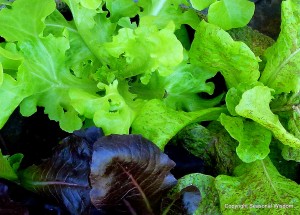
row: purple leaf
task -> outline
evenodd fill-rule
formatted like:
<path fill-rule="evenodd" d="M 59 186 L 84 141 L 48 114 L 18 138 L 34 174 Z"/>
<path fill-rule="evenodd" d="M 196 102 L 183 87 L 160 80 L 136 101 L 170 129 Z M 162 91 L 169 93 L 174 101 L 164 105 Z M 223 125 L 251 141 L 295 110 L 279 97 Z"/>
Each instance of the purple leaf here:
<path fill-rule="evenodd" d="M 33 165 L 23 171 L 20 177 L 22 186 L 30 190 L 56 199 L 59 203 L 63 203 L 68 210 L 73 214 L 81 214 L 90 208 L 90 200 L 89 193 L 91 188 L 89 183 L 90 165 L 92 150 L 92 144 L 102 134 L 99 129 L 94 128 L 90 128 L 85 131 L 79 131 L 63 140 L 61 144 L 55 151 L 52 157 L 41 164 L 37 166 Z"/>
<path fill-rule="evenodd" d="M 154 214 L 164 193 L 174 186 L 177 182 L 170 171 L 176 164 L 155 145 L 151 142 L 139 135 L 111 135 L 99 139 L 94 145 L 91 167 L 90 179 L 92 187 L 90 194 L 92 202 L 97 209 L 104 208 L 119 214 L 123 212 L 133 214 Z"/>
<path fill-rule="evenodd" d="M 15 202 L 9 198 L 8 186 L 0 182 L 0 215 L 29 215 L 29 212 L 26 207 L 25 207 L 20 203 Z"/>

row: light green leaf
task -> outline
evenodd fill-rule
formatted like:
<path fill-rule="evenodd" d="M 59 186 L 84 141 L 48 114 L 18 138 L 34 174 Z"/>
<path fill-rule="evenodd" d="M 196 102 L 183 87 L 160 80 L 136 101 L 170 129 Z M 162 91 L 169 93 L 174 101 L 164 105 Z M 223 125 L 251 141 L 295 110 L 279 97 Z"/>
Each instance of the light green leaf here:
<path fill-rule="evenodd" d="M 23 56 L 19 53 L 15 44 L 13 43 L 6 43 L 4 47 L 4 48 L 0 46 L 0 61 L 4 70 L 6 69 L 13 70 L 17 70 L 20 65 L 22 60 L 23 60 Z"/>
<path fill-rule="evenodd" d="M 279 36 L 275 44 L 268 49 L 265 53 L 265 57 L 267 61 L 265 68 L 260 79 L 264 84 L 275 90 L 275 94 L 279 94 L 283 92 L 287 93 L 291 92 L 297 93 L 300 89 L 300 21 L 300 0 L 288 0 L 282 2 L 282 18 L 281 31 Z"/>
<path fill-rule="evenodd" d="M 94 82 L 86 79 L 80 79 L 71 74 L 65 66 L 65 52 L 69 47 L 67 39 L 62 37 L 60 38 L 56 38 L 51 35 L 36 41 L 28 41 L 20 44 L 20 48 L 24 55 L 24 63 L 19 67 L 17 80 L 24 85 L 23 87 L 31 96 L 25 99 L 21 104 L 21 113 L 27 116 L 35 112 L 37 106 L 45 107 L 45 111 L 49 116 L 50 119 L 57 121 L 64 120 L 67 116 L 73 118 L 68 124 L 64 123 L 60 124 L 66 126 L 61 129 L 71 132 L 81 127 L 78 123 L 79 119 L 73 108 L 69 103 L 68 90 L 72 88 L 82 88 L 90 92 L 95 92 L 97 89 Z M 76 118 L 76 123 L 71 123 Z M 70 113 L 74 113 L 72 117 L 70 115 Z"/>
<path fill-rule="evenodd" d="M 141 111 L 134 121 L 132 125 L 132 133 L 137 134 L 141 134 L 156 144 L 159 148 L 163 150 L 168 141 L 180 131 L 184 127 L 189 124 L 193 122 L 207 121 L 217 119 L 221 113 L 226 110 L 223 108 L 210 108 L 193 112 L 176 111 L 172 109 L 167 107 L 161 100 L 153 99 L 146 103 Z"/>
<path fill-rule="evenodd" d="M 68 38 L 70 48 L 66 50 L 66 66 L 70 68 L 78 78 L 85 78 L 90 77 L 91 73 L 95 73 L 99 66 L 100 62 L 96 58 L 96 56 L 92 53 L 83 40 L 78 32 L 76 27 L 73 22 L 69 22 L 64 18 L 62 14 L 55 10 L 52 14 L 47 17 L 45 21 L 46 25 L 44 32 L 45 36 L 52 34 L 57 37 L 63 37 L 61 36 Z"/>
<path fill-rule="evenodd" d="M 121 95 L 118 90 L 118 83 L 116 80 L 114 83 L 105 87 L 105 96 L 101 97 L 95 94 L 91 94 L 85 91 L 77 89 L 70 90 L 69 94 L 71 100 L 70 102 L 77 112 L 81 115 L 93 120 L 96 126 L 101 127 L 106 135 L 113 134 L 129 134 L 129 130 L 133 120 L 134 120 L 136 114 L 134 110 L 126 103 L 127 101 Z"/>
<path fill-rule="evenodd" d="M 107 8 L 110 12 L 110 18 L 113 22 L 117 22 L 120 18 L 125 17 L 133 17 L 137 15 L 140 10 L 140 8 L 138 4 L 138 1 L 136 2 L 132 0 L 121 0 L 117 1 L 113 0 L 106 0 L 106 6 Z"/>
<path fill-rule="evenodd" d="M 191 46 L 191 49 L 189 55 L 191 59 L 191 63 L 207 69 L 214 72 L 220 71 L 224 77 L 227 85 L 229 88 L 234 87 L 241 83 L 251 84 L 256 82 L 260 76 L 258 64 L 259 60 L 250 49 L 247 45 L 242 42 L 237 42 L 232 39 L 228 33 L 216 26 L 202 21 L 196 30 L 195 38 Z"/>
<path fill-rule="evenodd" d="M 45 26 L 43 21 L 49 14 L 55 10 L 55 1 L 51 0 L 42 0 L 44 1 L 36 0 L 17 0 L 11 5 L 12 9 L 3 8 L 0 12 L 0 35 L 6 39 L 6 41 L 21 41 L 38 37 L 42 32 Z"/>
<path fill-rule="evenodd" d="M 19 83 L 16 80 L 10 76 L 4 73 L 3 78 L 3 82 L 1 86 L 0 87 L 0 98 L 2 98 L 0 104 L 0 108 L 1 112 L 0 117 L 0 128 L 2 128 L 10 116 L 13 112 L 19 105 L 22 100 L 29 95 L 28 94 L 28 93 L 23 90 L 22 91 L 23 85 Z"/>
<path fill-rule="evenodd" d="M 168 75 L 172 73 L 174 67 L 181 63 L 183 59 L 183 48 L 180 42 L 174 34 L 175 26 L 172 22 L 164 29 L 160 30 L 155 26 L 144 25 L 142 19 L 139 27 L 135 29 L 125 28 L 119 30 L 118 35 L 114 36 L 112 42 L 104 44 L 106 50 L 112 57 L 118 58 L 122 55 L 125 55 L 126 63 L 123 67 L 119 68 L 121 64 L 116 64 L 117 68 L 111 68 L 117 70 L 116 77 L 119 78 L 126 78 L 141 74 L 144 74 L 141 80 L 145 85 L 149 80 L 149 75 L 157 69 L 161 75 Z"/>
<path fill-rule="evenodd" d="M 143 22 L 151 23 L 155 25 L 160 29 L 165 28 L 172 19 L 175 25 L 175 29 L 178 29 L 184 24 L 191 26 L 194 30 L 200 22 L 200 20 L 195 10 L 191 9 L 185 9 L 189 7 L 187 0 L 154 0 L 144 1 L 138 0 L 137 4 L 143 7 L 143 12 L 140 12 L 139 15 L 145 21 Z"/>
<path fill-rule="evenodd" d="M 234 116 L 238 116 L 238 115 L 235 110 L 235 108 L 239 103 L 242 97 L 242 94 L 246 91 L 254 87 L 255 86 L 263 86 L 263 84 L 259 82 L 257 82 L 250 84 L 246 84 L 242 83 L 235 87 L 229 89 L 226 94 L 226 98 L 225 99 L 227 108 L 230 114 Z"/>
<path fill-rule="evenodd" d="M 80 2 L 82 6 L 87 8 L 90 9 L 96 9 L 102 4 L 102 0 L 80 0 Z"/>
<path fill-rule="evenodd" d="M 272 137 L 272 133 L 268 130 L 257 123 L 256 122 L 248 121 L 243 120 L 241 117 L 231 117 L 221 113 L 220 119 L 221 123 L 233 138 L 239 142 L 239 146 L 236 149 L 237 154 L 242 161 L 248 163 L 266 158 L 270 151 L 269 146 Z"/>
<path fill-rule="evenodd" d="M 0 62 L 0 88 L 3 82 L 3 67 L 1 61 Z"/>
<path fill-rule="evenodd" d="M 235 168 L 234 177 L 222 175 L 216 177 L 215 184 L 219 194 L 222 214 L 262 214 L 283 214 L 298 215 L 300 208 L 300 186 L 293 181 L 286 178 L 279 174 L 275 167 L 273 165 L 269 158 L 264 159 L 266 160 L 256 161 L 249 164 L 243 164 Z M 261 208 L 254 208 L 259 207 Z"/>
<path fill-rule="evenodd" d="M 108 63 L 109 59 L 106 52 L 103 48 L 103 43 L 110 41 L 112 36 L 116 29 L 117 23 L 113 23 L 106 17 L 107 13 L 100 10 L 95 9 L 91 9 L 84 7 L 80 4 L 80 0 L 64 0 L 69 7 L 73 15 L 77 30 L 79 34 L 87 46 L 90 50 L 97 58 L 100 62 L 104 64 Z"/>
<path fill-rule="evenodd" d="M 193 8 L 200 11 L 210 6 L 210 5 L 216 1 L 217 0 L 190 0 L 190 2 Z"/>
<path fill-rule="evenodd" d="M 9 180 L 13 181 L 17 181 L 18 179 L 17 173 L 16 173 L 20 165 L 21 159 L 22 161 L 23 155 L 21 154 L 15 154 L 12 156 L 3 156 L 0 148 L 0 178 Z"/>
<path fill-rule="evenodd" d="M 237 28 L 246 26 L 250 21 L 254 13 L 255 7 L 254 3 L 247 0 L 221 0 L 214 3 L 209 7 L 208 16 L 208 21 L 213 24 L 215 24 L 224 29 L 224 30 L 228 30 L 232 28 Z"/>
<path fill-rule="evenodd" d="M 241 116 L 251 119 L 273 132 L 274 136 L 284 144 L 296 148 L 300 148 L 300 140 L 291 134 L 287 132 L 280 122 L 278 116 L 273 114 L 270 109 L 269 104 L 272 98 L 271 93 L 271 89 L 265 86 L 257 86 L 249 90 L 244 93 L 240 102 L 235 109 L 237 113 Z"/>

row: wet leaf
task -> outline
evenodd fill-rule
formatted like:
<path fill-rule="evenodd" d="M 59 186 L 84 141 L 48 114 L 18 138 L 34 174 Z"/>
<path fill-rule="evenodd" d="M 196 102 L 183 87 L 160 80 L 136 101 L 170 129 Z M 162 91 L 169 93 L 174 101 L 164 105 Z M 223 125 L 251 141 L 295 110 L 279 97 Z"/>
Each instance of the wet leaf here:
<path fill-rule="evenodd" d="M 129 212 L 132 214 L 155 214 L 156 208 L 159 207 L 159 201 L 164 193 L 176 184 L 176 179 L 170 174 L 170 170 L 176 165 L 166 154 L 162 153 L 156 145 L 139 135 L 111 135 L 99 139 L 94 145 L 90 179 L 92 188 L 91 193 L 91 200 L 97 209 L 106 208 L 112 213 L 117 214 Z"/>

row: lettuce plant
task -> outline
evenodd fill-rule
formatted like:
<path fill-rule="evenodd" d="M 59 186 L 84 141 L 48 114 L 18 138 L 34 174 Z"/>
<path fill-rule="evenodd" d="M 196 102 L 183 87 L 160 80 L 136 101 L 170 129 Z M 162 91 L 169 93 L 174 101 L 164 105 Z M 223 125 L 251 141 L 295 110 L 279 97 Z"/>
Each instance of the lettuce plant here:
<path fill-rule="evenodd" d="M 272 204 L 272 207 L 263 209 L 247 208 L 249 213 L 276 214 L 275 205 L 288 205 L 293 207 L 279 208 L 281 213 L 297 214 L 300 205 L 299 184 L 281 175 L 274 165 L 276 161 L 270 148 L 274 146 L 285 160 L 300 161 L 300 95 L 299 50 L 300 0 L 287 0 L 282 2 L 281 32 L 276 41 L 266 40 L 262 44 L 237 33 L 248 31 L 243 28 L 250 20 L 254 11 L 254 4 L 246 0 L 195 1 L 175 0 L 122 0 L 118 1 L 106 0 L 64 0 L 73 18 L 67 20 L 56 8 L 54 0 L 17 0 L 12 3 L 6 2 L 6 6 L 0 10 L 0 35 L 4 41 L 0 43 L 0 127 L 3 127 L 14 110 L 18 108 L 23 116 L 30 116 L 35 113 L 38 107 L 42 107 L 51 120 L 57 121 L 62 129 L 69 132 L 93 125 L 102 128 L 105 135 L 116 134 L 139 134 L 153 142 L 162 150 L 168 142 L 189 124 L 207 121 L 215 125 L 222 135 L 218 135 L 211 125 L 206 132 L 211 139 L 215 139 L 213 154 L 224 164 L 219 164 L 216 178 L 198 174 L 185 177 L 169 194 L 176 199 L 187 182 L 197 183 L 202 197 L 208 196 L 218 202 L 209 208 L 207 200 L 203 200 L 196 213 L 233 214 L 246 212 L 233 210 L 224 205 L 261 205 Z M 18 168 L 14 168 L 8 158 L 0 154 L 0 166 L 11 171 L 0 176 L 12 180 L 18 180 Z M 211 80 L 218 72 L 223 76 L 226 86 L 225 92 L 218 95 L 214 95 L 215 83 Z M 199 16 L 200 11 L 209 7 L 207 17 Z M 189 144 L 192 153 L 198 154 L 197 145 Z M 192 39 L 188 36 L 191 32 L 195 32 Z M 230 167 L 223 166 L 230 163 Z"/>

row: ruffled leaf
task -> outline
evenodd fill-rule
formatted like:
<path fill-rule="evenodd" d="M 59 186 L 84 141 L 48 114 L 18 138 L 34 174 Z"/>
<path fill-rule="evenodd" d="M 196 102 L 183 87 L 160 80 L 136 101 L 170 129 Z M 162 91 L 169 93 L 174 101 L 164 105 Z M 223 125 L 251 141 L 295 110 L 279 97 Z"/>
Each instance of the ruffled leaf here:
<path fill-rule="evenodd" d="M 264 84 L 275 90 L 276 93 L 279 94 L 283 92 L 287 93 L 291 92 L 297 93 L 300 89 L 300 47 L 299 43 L 300 39 L 300 29 L 299 31 L 300 23 L 300 15 L 299 17 L 300 9 L 300 0 L 288 0 L 282 2 L 282 15 L 281 19 L 282 21 L 280 34 L 275 44 L 268 49 L 265 54 L 265 57 L 267 61 L 265 68 L 260 79 Z"/>
<path fill-rule="evenodd" d="M 229 176 L 221 175 L 217 177 L 215 182 L 220 198 L 221 214 L 243 214 L 247 213 L 264 214 L 277 214 L 282 213 L 293 214 L 297 214 L 300 208 L 300 186 L 296 183 L 280 175 L 268 157 L 266 159 L 248 164 L 242 164 L 235 169 L 234 176 Z M 233 208 L 238 207 L 240 208 Z"/>
<path fill-rule="evenodd" d="M 192 64 L 198 65 L 210 71 L 215 72 L 220 71 L 224 77 L 228 88 L 234 87 L 241 83 L 251 84 L 256 82 L 260 76 L 258 63 L 259 61 L 254 54 L 246 44 L 242 42 L 237 42 L 233 40 L 227 32 L 216 26 L 202 21 L 196 30 L 195 37 L 190 50 L 189 54 Z"/>
<path fill-rule="evenodd" d="M 270 88 L 263 86 L 257 86 L 249 90 L 244 93 L 240 102 L 236 107 L 235 110 L 239 115 L 244 117 L 249 118 L 260 124 L 271 131 L 277 139 L 281 141 L 284 144 L 296 148 L 300 148 L 300 140 L 290 133 L 287 132 L 280 122 L 278 116 L 274 114 L 270 109 L 269 104 L 272 98 L 271 93 L 272 90 Z"/>
<path fill-rule="evenodd" d="M 267 157 L 270 151 L 269 146 L 272 137 L 272 133 L 267 129 L 255 122 L 251 121 L 246 121 L 242 119 L 244 118 L 238 117 L 231 117 L 221 113 L 220 120 L 222 124 L 232 137 L 238 141 L 240 145 L 236 148 L 236 152 L 240 159 L 245 162 L 248 163 L 252 162 L 256 160 L 261 160 Z"/>

